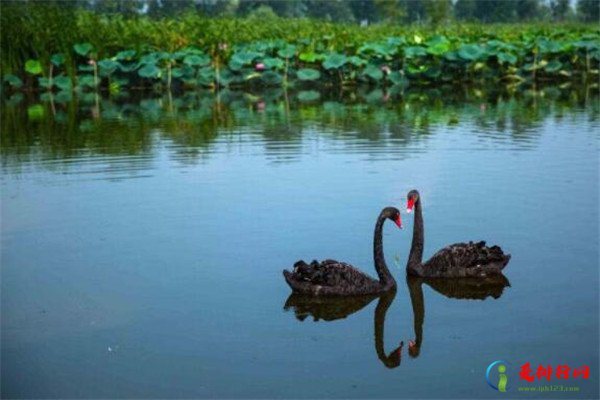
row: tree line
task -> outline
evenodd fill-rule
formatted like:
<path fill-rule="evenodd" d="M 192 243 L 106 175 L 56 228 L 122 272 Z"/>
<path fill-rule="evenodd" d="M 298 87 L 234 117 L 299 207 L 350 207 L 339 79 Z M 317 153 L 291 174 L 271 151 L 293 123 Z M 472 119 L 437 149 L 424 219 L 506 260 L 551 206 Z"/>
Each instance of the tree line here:
<path fill-rule="evenodd" d="M 128 16 L 145 15 L 155 18 L 172 17 L 185 12 L 194 12 L 213 17 L 266 17 L 275 16 L 291 18 L 309 18 L 324 19 L 332 22 L 368 24 L 381 23 L 441 24 L 456 21 L 491 23 L 541 21 L 573 21 L 600 22 L 600 2 L 596 0 L 407 0 L 204 0 L 50 0 L 43 3 L 73 8 L 82 8 L 100 13 L 121 14 Z M 3 3 L 33 4 L 36 0 L 21 0 L 19 1 L 3 1 Z"/>

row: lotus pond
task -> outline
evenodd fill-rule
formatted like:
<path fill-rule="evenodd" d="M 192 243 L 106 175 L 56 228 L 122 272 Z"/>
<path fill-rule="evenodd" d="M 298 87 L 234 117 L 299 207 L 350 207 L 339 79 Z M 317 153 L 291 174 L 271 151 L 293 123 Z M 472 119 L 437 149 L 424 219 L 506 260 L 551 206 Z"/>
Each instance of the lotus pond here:
<path fill-rule="evenodd" d="M 70 14 L 53 7 L 9 5 L 3 8 L 1 73 L 4 91 L 37 90 L 52 92 L 86 92 L 100 90 L 114 94 L 141 87 L 162 92 L 165 88 L 186 89 L 208 88 L 307 87 L 368 85 L 403 90 L 409 85 L 484 82 L 512 88 L 543 82 L 597 82 L 600 62 L 600 32 L 594 24 L 548 25 L 454 25 L 424 28 L 418 26 L 376 25 L 365 27 L 316 21 L 277 18 L 265 21 L 246 19 L 213 19 L 191 14 L 161 20 L 107 16 L 81 11 Z"/>
<path fill-rule="evenodd" d="M 1 389 L 3 398 L 89 398 L 94 397 L 245 398 L 497 398 L 498 393 L 486 384 L 486 367 L 496 360 L 507 360 L 508 398 L 565 398 L 562 392 L 518 392 L 518 386 L 560 385 L 576 388 L 568 398 L 599 398 L 598 239 L 600 104 L 597 86 L 565 85 L 515 88 L 450 86 L 392 89 L 373 86 L 327 90 L 276 87 L 254 91 L 189 91 L 164 95 L 88 92 L 11 93 L 3 97 L 1 112 Z M 338 258 L 374 274 L 371 249 L 374 220 L 383 206 L 404 206 L 406 192 L 414 187 L 421 191 L 426 229 L 426 258 L 443 245 L 465 240 L 487 240 L 513 254 L 506 271 L 507 282 L 489 287 L 406 280 L 404 270 L 412 232 L 412 216 L 403 214 L 404 230 L 385 226 L 384 247 L 387 262 L 398 283 L 397 292 L 378 298 L 316 303 L 292 296 L 280 273 L 299 259 Z M 588 378 L 519 381 L 519 367 L 525 365 L 589 367 Z M 420 351 L 408 353 L 406 344 L 417 338 Z"/>

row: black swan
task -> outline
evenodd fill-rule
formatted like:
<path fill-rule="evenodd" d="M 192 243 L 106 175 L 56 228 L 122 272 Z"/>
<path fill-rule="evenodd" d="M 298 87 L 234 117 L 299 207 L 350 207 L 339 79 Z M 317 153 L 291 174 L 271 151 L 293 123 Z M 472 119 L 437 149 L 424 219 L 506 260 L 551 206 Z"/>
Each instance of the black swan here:
<path fill-rule="evenodd" d="M 397 286 L 385 262 L 382 241 L 382 229 L 386 218 L 394 221 L 398 227 L 402 228 L 399 210 L 393 207 L 386 207 L 381 212 L 377 220 L 374 235 L 374 260 L 379 280 L 374 279 L 349 264 L 332 260 L 325 260 L 320 263 L 315 260 L 310 265 L 302 261 L 295 262 L 293 272 L 283 271 L 284 278 L 294 292 L 315 296 L 348 296 L 383 293 Z"/>
<path fill-rule="evenodd" d="M 413 276 L 407 276 L 407 284 L 410 296 L 413 313 L 414 328 L 415 340 L 408 340 L 408 354 L 413 358 L 418 358 L 423 341 L 423 327 L 425 315 L 425 310 L 424 297 L 422 287 L 423 283 L 429 286 L 437 292 L 448 298 L 463 300 L 485 300 L 489 297 L 496 299 L 501 297 L 505 288 L 511 286 L 508 280 L 503 274 L 489 275 L 483 279 L 475 278 L 453 279 L 440 279 L 424 278 Z"/>
<path fill-rule="evenodd" d="M 424 277 L 441 278 L 483 278 L 489 275 L 499 274 L 509 261 L 512 256 L 503 253 L 502 249 L 498 246 L 487 247 L 484 241 L 464 243 L 458 243 L 447 246 L 436 253 L 426 262 L 422 262 L 424 243 L 424 233 L 422 211 L 419 192 L 411 189 L 407 196 L 407 212 L 410 213 L 414 207 L 415 214 L 414 221 L 413 238 L 407 268 L 407 274 Z"/>
<path fill-rule="evenodd" d="M 373 295 L 354 296 L 344 297 L 323 297 L 297 294 L 293 292 L 288 298 L 284 306 L 285 311 L 293 309 L 298 320 L 303 321 L 309 316 L 312 316 L 314 321 L 324 320 L 325 321 L 331 321 L 344 318 L 358 311 L 367 305 L 377 296 Z M 393 288 L 388 291 L 380 295 L 375 311 L 374 320 L 375 351 L 380 361 L 388 368 L 395 368 L 399 366 L 401 362 L 401 354 L 403 346 L 403 342 L 395 349 L 386 354 L 384 347 L 384 331 L 386 314 L 396 295 L 396 288 Z"/>

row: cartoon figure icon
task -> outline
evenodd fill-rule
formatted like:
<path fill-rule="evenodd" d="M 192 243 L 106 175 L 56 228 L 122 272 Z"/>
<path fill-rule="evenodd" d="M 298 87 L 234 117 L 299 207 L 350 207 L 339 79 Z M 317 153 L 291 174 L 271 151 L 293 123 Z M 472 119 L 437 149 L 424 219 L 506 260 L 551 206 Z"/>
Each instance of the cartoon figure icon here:
<path fill-rule="evenodd" d="M 506 366 L 502 364 L 501 363 L 498 367 L 499 378 L 498 389 L 501 392 L 506 392 L 506 388 L 508 379 L 506 373 L 505 375 L 506 370 Z"/>
<path fill-rule="evenodd" d="M 507 391 L 508 378 L 506 372 L 507 369 L 506 364 L 511 364 L 507 362 L 502 360 L 496 360 L 490 364 L 487 368 L 486 373 L 486 380 L 489 386 L 496 391 L 505 392 Z M 498 373 L 498 386 L 491 382 L 496 380 L 490 376 L 494 368 L 495 366 Z"/>

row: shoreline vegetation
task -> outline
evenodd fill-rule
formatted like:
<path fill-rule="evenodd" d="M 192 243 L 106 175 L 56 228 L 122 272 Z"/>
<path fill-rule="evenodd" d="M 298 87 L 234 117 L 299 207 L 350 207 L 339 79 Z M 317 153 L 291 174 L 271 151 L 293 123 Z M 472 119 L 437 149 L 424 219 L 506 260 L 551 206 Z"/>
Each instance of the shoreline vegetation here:
<path fill-rule="evenodd" d="M 235 88 L 296 87 L 300 88 L 370 86 L 402 90 L 410 85 L 429 86 L 464 83 L 479 85 L 499 84 L 507 89 L 547 82 L 597 82 L 600 62 L 600 30 L 596 24 L 573 23 L 477 24 L 420 25 L 378 24 L 364 26 L 307 19 L 283 18 L 269 14 L 256 18 L 212 18 L 189 12 L 173 17 L 157 19 L 139 15 L 131 16 L 103 14 L 86 10 L 36 4 L 23 6 L 9 2 L 3 5 L 0 17 L 2 36 L 1 76 L 2 92 L 10 94 L 21 91 L 82 93 L 101 91 L 116 94 L 126 90 L 139 89 L 155 91 Z"/>

